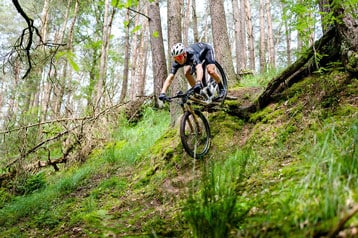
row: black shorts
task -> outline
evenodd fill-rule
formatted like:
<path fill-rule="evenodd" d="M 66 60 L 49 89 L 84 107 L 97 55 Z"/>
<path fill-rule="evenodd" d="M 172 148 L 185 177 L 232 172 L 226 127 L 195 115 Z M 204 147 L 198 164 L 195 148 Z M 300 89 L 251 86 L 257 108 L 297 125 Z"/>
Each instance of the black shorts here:
<path fill-rule="evenodd" d="M 215 57 L 213 48 L 211 47 L 212 46 L 208 47 L 205 57 L 206 64 L 214 64 L 215 62 Z"/>

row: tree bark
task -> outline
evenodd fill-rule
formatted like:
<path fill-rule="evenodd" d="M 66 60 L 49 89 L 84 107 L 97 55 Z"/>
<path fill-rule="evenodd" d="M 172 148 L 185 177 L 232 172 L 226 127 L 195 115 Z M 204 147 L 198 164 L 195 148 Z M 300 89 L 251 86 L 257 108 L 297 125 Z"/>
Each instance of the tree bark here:
<path fill-rule="evenodd" d="M 249 69 L 252 69 L 250 70 L 255 71 L 255 59 L 254 40 L 253 29 L 252 25 L 251 14 L 250 2 L 249 4 L 248 0 L 244 0 L 245 2 L 245 9 L 246 19 L 247 29 L 248 43 L 249 61 Z"/>
<path fill-rule="evenodd" d="M 241 69 L 243 69 L 243 71 L 242 72 L 238 72 L 239 74 L 244 72 L 245 70 L 246 72 L 247 62 L 247 42 L 246 35 L 247 37 L 246 25 L 247 25 L 246 21 L 245 8 L 245 4 L 246 0 L 240 0 L 240 45 L 239 43 L 241 55 L 240 58 Z"/>
<path fill-rule="evenodd" d="M 245 35 L 243 35 L 243 32 L 241 26 L 242 26 L 241 21 L 242 23 L 243 18 L 240 14 L 240 9 L 238 4 L 238 0 L 232 0 L 233 16 L 234 21 L 235 37 L 235 50 L 236 56 L 235 54 L 236 66 L 236 71 L 239 75 L 244 68 L 244 66 L 245 60 L 244 62 L 245 49 L 245 45 L 243 45 L 243 39 L 245 39 Z"/>
<path fill-rule="evenodd" d="M 167 66 L 165 56 L 165 52 L 164 48 L 162 31 L 161 24 L 160 11 L 159 4 L 159 0 L 156 0 L 148 5 L 149 26 L 152 57 L 152 61 L 153 81 L 155 104 L 156 107 L 159 107 L 159 101 L 158 97 L 160 93 L 164 80 L 167 75 Z"/>
<path fill-rule="evenodd" d="M 288 22 L 288 18 L 287 11 L 284 4 L 286 3 L 282 3 L 281 2 L 282 12 L 283 19 L 287 19 L 284 22 L 285 35 L 286 43 L 286 47 L 287 61 L 287 65 L 291 65 L 292 60 L 291 53 L 291 31 Z"/>
<path fill-rule="evenodd" d="M 168 0 L 168 18 L 167 16 L 168 24 L 168 29 L 170 29 L 168 32 L 168 50 L 175 44 L 182 41 L 182 31 L 181 26 L 183 17 L 181 11 L 183 4 L 183 0 Z M 183 85 L 186 85 L 186 81 L 183 77 L 182 71 L 178 72 L 175 79 L 173 81 L 171 87 L 171 92 L 175 92 L 183 89 Z M 172 102 L 170 105 L 171 125 L 174 126 L 177 119 L 181 115 L 181 110 L 180 106 Z M 170 53 L 168 53 L 169 57 L 168 56 L 169 62 L 169 66 L 170 68 L 172 58 L 170 57 Z"/>
<path fill-rule="evenodd" d="M 340 52 L 340 58 L 348 72 L 353 76 L 357 77 L 358 71 L 358 19 L 352 16 L 351 12 L 347 11 L 340 3 L 336 3 L 333 6 L 333 13 L 336 18 L 341 20 L 336 23 L 336 27 L 338 32 L 337 37 L 337 41 L 339 42 L 336 46 Z M 356 9 L 349 9 L 352 11 L 356 11 Z"/>
<path fill-rule="evenodd" d="M 129 99 L 130 101 L 134 101 L 137 93 L 137 82 L 140 65 L 139 60 L 140 62 L 139 55 L 141 50 L 142 50 L 140 46 L 142 40 L 139 29 L 136 32 L 132 33 L 130 39 L 131 37 L 130 43 L 132 47 L 131 46 L 130 55 L 130 67 L 131 65 L 130 76 L 128 82 L 130 85 L 127 91 L 128 91 L 129 95 Z M 140 25 L 140 16 L 136 14 L 134 21 L 134 27 Z M 140 9 L 138 4 L 136 12 Z"/>
<path fill-rule="evenodd" d="M 140 48 L 138 61 L 139 67 L 137 67 L 138 74 L 137 75 L 137 83 L 138 89 L 135 96 L 136 96 L 135 101 L 139 97 L 144 97 L 145 86 L 146 80 L 147 58 L 148 58 L 148 49 L 149 43 L 147 31 L 148 29 L 148 23 L 147 19 L 142 18 L 142 30 L 140 33 L 140 43 L 139 48 Z"/>
<path fill-rule="evenodd" d="M 124 102 L 125 99 L 127 94 L 128 83 L 129 63 L 129 54 L 130 42 L 129 31 L 130 27 L 129 20 L 129 15 L 130 11 L 131 10 L 127 9 L 126 16 L 126 22 L 127 22 L 125 26 L 125 47 L 124 62 L 124 66 L 122 80 L 121 91 L 120 98 L 119 102 L 121 103 Z"/>
<path fill-rule="evenodd" d="M 266 72 L 266 43 L 267 41 L 265 32 L 266 24 L 265 26 L 264 7 L 264 0 L 260 0 L 260 38 L 259 57 L 260 69 L 260 73 L 262 73 Z"/>
<path fill-rule="evenodd" d="M 227 31 L 227 27 L 225 13 L 224 5 L 222 0 L 210 0 L 210 8 L 212 32 L 213 42 L 214 42 L 215 54 L 217 60 L 223 67 L 227 77 L 229 85 L 233 85 L 239 80 L 238 76 L 235 72 L 233 62 L 233 58 L 231 52 L 231 48 Z"/>
<path fill-rule="evenodd" d="M 197 21 L 196 6 L 196 0 L 192 0 L 191 8 L 192 10 L 192 25 L 194 37 L 194 42 L 199 42 L 199 38 L 198 25 Z"/>
<path fill-rule="evenodd" d="M 182 23 L 183 25 L 182 30 L 183 28 L 183 42 L 181 42 L 185 45 L 188 45 L 189 43 L 189 32 L 190 28 L 191 14 L 191 1 L 189 0 L 185 0 L 185 4 L 183 10 L 184 19 Z"/>
<path fill-rule="evenodd" d="M 276 57 L 275 50 L 274 37 L 272 25 L 271 15 L 270 6 L 271 8 L 270 0 L 266 0 L 265 9 L 265 14 L 267 21 L 267 32 L 268 42 L 267 40 L 268 48 L 268 64 L 270 69 L 274 69 L 276 66 Z"/>

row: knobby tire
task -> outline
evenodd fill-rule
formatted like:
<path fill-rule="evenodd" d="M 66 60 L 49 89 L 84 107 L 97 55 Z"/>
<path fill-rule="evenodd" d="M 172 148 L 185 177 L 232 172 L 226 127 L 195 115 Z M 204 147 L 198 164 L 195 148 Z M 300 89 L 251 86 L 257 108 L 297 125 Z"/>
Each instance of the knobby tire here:
<path fill-rule="evenodd" d="M 215 65 L 222 82 L 223 85 L 226 90 L 226 93 L 224 97 L 223 96 L 222 101 L 223 103 L 227 95 L 228 88 L 228 84 L 226 75 L 224 70 L 221 65 L 217 62 L 215 60 Z M 203 81 L 203 85 L 205 88 L 208 84 L 209 79 L 210 81 L 210 76 L 207 72 L 206 65 L 203 65 L 204 75 L 203 73 L 203 78 L 202 83 Z"/>
<path fill-rule="evenodd" d="M 180 129 L 181 142 L 186 152 L 192 157 L 196 159 L 202 158 L 208 151 L 210 147 L 211 140 L 211 136 L 209 124 L 205 116 L 198 110 L 194 110 L 196 122 L 192 113 L 188 111 L 185 112 L 181 120 Z"/>

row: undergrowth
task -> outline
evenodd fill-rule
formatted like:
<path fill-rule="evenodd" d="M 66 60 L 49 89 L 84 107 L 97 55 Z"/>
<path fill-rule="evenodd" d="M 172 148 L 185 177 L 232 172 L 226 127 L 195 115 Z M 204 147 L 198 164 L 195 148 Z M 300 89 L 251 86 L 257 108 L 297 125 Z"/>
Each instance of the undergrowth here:
<path fill-rule="evenodd" d="M 105 147 L 95 151 L 85 163 L 71 168 L 64 168 L 56 174 L 46 171 L 46 177 L 40 174 L 30 178 L 23 183 L 22 196 L 12 196 L 4 190 L 0 190 L 0 236 L 59 237 L 114 237 L 118 236 L 163 237 L 315 237 L 327 235 L 358 201 L 357 179 L 358 169 L 357 143 L 358 139 L 358 113 L 356 95 L 358 84 L 356 79 L 348 81 L 343 73 L 331 73 L 324 76 L 314 75 L 284 91 L 278 101 L 251 115 L 250 120 L 244 121 L 222 112 L 212 113 L 208 116 L 213 138 L 213 144 L 206 159 L 194 161 L 184 153 L 178 135 L 173 128 L 168 129 L 169 113 L 163 110 L 146 109 L 141 120 L 135 126 L 122 118 Z M 346 222 L 346 235 L 348 227 L 358 227 L 358 219 L 356 215 Z M 257 79 L 261 82 L 246 82 L 258 86 L 266 83 Z"/>
<path fill-rule="evenodd" d="M 124 190 L 126 186 L 125 179 L 121 182 L 116 175 L 118 168 L 119 170 L 124 166 L 131 166 L 149 148 L 164 131 L 168 127 L 169 119 L 168 113 L 161 111 L 155 112 L 152 108 L 147 108 L 144 113 L 143 120 L 134 127 L 127 123 L 123 118 L 119 120 L 118 128 L 113 134 L 112 142 L 107 145 L 107 147 L 94 153 L 84 164 L 62 169 L 61 171 L 54 175 L 50 171 L 45 186 L 42 172 L 35 176 L 31 177 L 24 184 L 27 186 L 22 188 L 25 195 L 8 198 L 2 202 L 2 206 L 0 210 L 0 236 L 14 235 L 22 231 L 13 225 L 21 221 L 27 223 L 26 229 L 41 229 L 48 223 L 52 223 L 51 227 L 55 227 L 65 222 L 70 224 L 91 223 L 93 218 L 95 221 L 100 214 L 98 205 L 96 199 L 105 194 L 118 195 L 117 193 Z M 94 188 L 93 192 L 86 191 L 84 195 L 81 195 L 81 190 L 85 188 Z M 76 203 L 82 203 L 83 209 L 78 210 Z M 81 201 L 82 196 L 89 196 L 89 197 Z M 39 190 L 39 186 L 47 188 Z M 9 193 L 3 192 L 2 197 Z M 38 178 L 36 183 L 34 183 L 34 178 Z M 80 195 L 78 200 L 74 195 Z M 67 221 L 62 221 L 66 217 Z"/>

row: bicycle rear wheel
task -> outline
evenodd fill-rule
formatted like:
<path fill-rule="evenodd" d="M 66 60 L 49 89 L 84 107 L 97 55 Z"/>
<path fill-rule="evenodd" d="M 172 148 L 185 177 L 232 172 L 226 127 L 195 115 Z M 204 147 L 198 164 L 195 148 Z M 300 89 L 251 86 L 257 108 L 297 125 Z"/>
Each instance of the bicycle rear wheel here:
<path fill-rule="evenodd" d="M 216 83 L 214 79 L 211 78 L 207 71 L 206 66 L 205 64 L 203 69 L 204 71 L 203 79 L 202 82 L 203 82 L 203 86 L 205 87 L 209 86 L 210 88 L 214 88 L 214 95 L 216 98 L 219 94 L 220 89 Z M 219 76 L 225 90 L 225 94 L 223 98 L 222 97 L 222 102 L 224 101 L 227 95 L 228 87 L 228 85 L 226 75 L 222 67 L 219 63 L 215 61 L 215 65 L 216 67 L 217 73 Z"/>
<path fill-rule="evenodd" d="M 199 110 L 195 110 L 195 115 L 188 111 L 186 111 L 181 120 L 180 129 L 180 133 L 181 141 L 185 150 L 189 155 L 195 159 L 199 159 L 203 157 L 208 151 L 210 147 L 211 140 L 211 136 L 209 124 L 207 120 L 203 114 Z"/>

